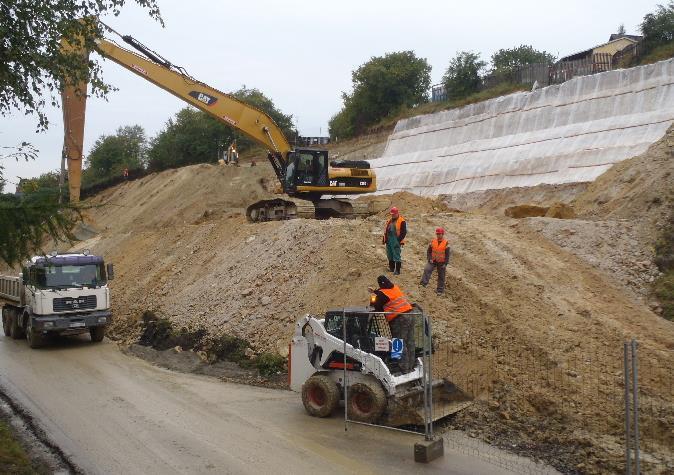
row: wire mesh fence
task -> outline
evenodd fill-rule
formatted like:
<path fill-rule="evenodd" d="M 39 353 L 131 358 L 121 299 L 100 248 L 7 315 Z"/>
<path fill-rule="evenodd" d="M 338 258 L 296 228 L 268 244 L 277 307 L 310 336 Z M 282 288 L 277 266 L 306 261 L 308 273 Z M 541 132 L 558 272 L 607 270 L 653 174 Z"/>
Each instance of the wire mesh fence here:
<path fill-rule="evenodd" d="M 431 332 L 420 308 L 399 315 L 393 312 L 350 311 L 344 308 L 341 313 L 326 317 L 326 330 L 335 336 L 340 335 L 343 343 L 342 360 L 334 365 L 343 369 L 342 379 L 339 383 L 343 390 L 345 428 L 350 423 L 377 425 L 384 428 L 423 434 L 428 438 L 432 437 L 431 411 L 432 390 L 430 386 L 431 364 Z M 360 366 L 361 372 L 351 371 Z"/>
<path fill-rule="evenodd" d="M 639 372 L 632 371 L 633 363 L 625 359 L 621 342 L 606 342 L 601 351 L 588 352 L 576 345 L 554 345 L 536 346 L 523 341 L 515 332 L 509 339 L 492 340 L 489 335 L 470 332 L 445 338 L 432 337 L 432 320 L 417 309 L 407 317 L 413 320 L 413 338 L 405 337 L 415 351 L 417 367 L 407 373 L 395 351 L 393 338 L 400 335 L 400 329 L 392 331 L 384 313 L 366 312 L 351 314 L 345 309 L 337 318 L 325 318 L 326 330 L 344 340 L 343 353 L 333 367 L 343 369 L 343 379 L 339 383 L 343 390 L 345 424 L 360 423 L 443 438 L 447 449 L 478 457 L 512 473 L 674 473 L 674 376 L 671 371 L 674 360 L 674 351 L 642 347 L 635 362 Z M 373 380 L 381 384 L 383 391 L 377 398 L 382 400 L 381 412 L 372 412 L 371 399 L 359 396 Z M 638 422 L 639 438 L 626 436 L 634 431 Z M 625 430 L 631 424 L 632 432 Z"/>
<path fill-rule="evenodd" d="M 461 429 L 479 442 L 464 438 L 447 438 L 454 450 L 478 455 L 504 468 L 520 473 L 548 473 L 551 465 L 563 473 L 610 472 L 625 472 L 625 381 L 621 346 L 606 346 L 603 352 L 586 353 L 580 348 L 526 347 L 513 336 L 511 340 L 494 344 L 483 336 L 470 334 L 460 337 L 436 342 L 433 358 L 434 377 L 447 379 L 474 399 L 473 405 L 457 415 L 447 424 L 448 428 Z M 640 435 L 639 459 L 642 473 L 674 473 L 674 406 L 673 377 L 669 369 L 674 361 L 672 352 L 655 357 L 645 348 L 639 358 L 639 379 L 637 383 L 639 398 L 638 416 Z M 550 466 L 532 465 L 529 461 L 504 455 L 500 448 L 538 460 L 546 461 Z"/>

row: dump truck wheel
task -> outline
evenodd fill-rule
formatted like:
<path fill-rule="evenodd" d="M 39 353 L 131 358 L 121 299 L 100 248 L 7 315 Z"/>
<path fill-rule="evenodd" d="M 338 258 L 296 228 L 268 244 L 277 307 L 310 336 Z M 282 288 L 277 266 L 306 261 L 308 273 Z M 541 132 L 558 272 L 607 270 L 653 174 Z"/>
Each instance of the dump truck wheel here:
<path fill-rule="evenodd" d="M 11 312 L 8 316 L 10 319 L 10 334 L 13 339 L 21 339 L 25 337 L 24 331 L 20 328 L 18 324 L 19 316 L 16 312 Z"/>
<path fill-rule="evenodd" d="M 2 312 L 2 320 L 4 335 L 7 336 L 11 336 L 11 319 L 9 313 L 7 309 L 3 307 Z"/>
<path fill-rule="evenodd" d="M 386 408 L 387 400 L 384 390 L 379 382 L 373 381 L 357 383 L 350 386 L 348 393 L 348 415 L 349 419 L 360 422 L 375 423 L 381 416 Z"/>
<path fill-rule="evenodd" d="M 44 346 L 46 338 L 42 333 L 33 329 L 29 320 L 28 326 L 26 330 L 26 338 L 28 342 L 30 348 L 39 348 Z"/>
<path fill-rule="evenodd" d="M 90 329 L 91 342 L 100 342 L 103 340 L 105 333 L 105 326 L 100 326 L 91 328 Z"/>
<path fill-rule="evenodd" d="M 311 416 L 318 417 L 326 417 L 330 416 L 339 403 L 340 397 L 339 390 L 336 383 L 327 376 L 322 374 L 318 374 L 310 377 L 302 386 L 302 399 L 305 409 Z"/>

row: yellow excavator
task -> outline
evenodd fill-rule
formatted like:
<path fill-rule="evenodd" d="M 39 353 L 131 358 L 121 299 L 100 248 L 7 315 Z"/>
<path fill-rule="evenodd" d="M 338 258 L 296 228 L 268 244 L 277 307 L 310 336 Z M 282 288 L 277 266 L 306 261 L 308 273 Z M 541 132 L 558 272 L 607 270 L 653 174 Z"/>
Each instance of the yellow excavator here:
<path fill-rule="evenodd" d="M 327 150 L 297 148 L 293 149 L 280 128 L 268 114 L 254 107 L 195 79 L 157 53 L 130 36 L 123 36 L 108 28 L 139 53 L 124 49 L 109 39 L 101 38 L 96 39 L 96 51 L 144 79 L 160 87 L 191 105 L 249 136 L 267 149 L 267 155 L 284 193 L 290 197 L 260 201 L 247 207 L 247 218 L 252 222 L 306 217 L 315 218 L 368 216 L 374 212 L 370 205 L 346 199 L 338 199 L 333 196 L 369 193 L 376 191 L 376 176 L 367 161 L 330 161 Z M 68 164 L 70 202 L 79 202 L 80 191 L 86 95 L 79 91 L 86 91 L 86 84 L 66 85 L 62 91 L 62 98 L 65 136 L 63 154 Z M 83 60 L 88 60 L 88 51 L 77 45 L 65 43 L 61 46 L 81 55 Z"/>

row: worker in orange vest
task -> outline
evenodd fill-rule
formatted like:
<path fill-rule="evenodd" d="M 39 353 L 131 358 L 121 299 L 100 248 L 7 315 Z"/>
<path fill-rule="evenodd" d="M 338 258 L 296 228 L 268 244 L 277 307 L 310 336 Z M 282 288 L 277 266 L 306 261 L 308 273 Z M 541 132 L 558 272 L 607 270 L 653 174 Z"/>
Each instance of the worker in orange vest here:
<path fill-rule="evenodd" d="M 391 217 L 386 221 L 382 243 L 386 245 L 386 250 L 389 263 L 389 269 L 395 275 L 399 275 L 401 271 L 401 251 L 407 232 L 406 220 L 400 215 L 397 207 L 392 207 L 390 210 Z"/>
<path fill-rule="evenodd" d="M 414 308 L 398 286 L 394 284 L 384 275 L 380 275 L 377 280 L 379 287 L 377 290 L 371 288 L 367 289 L 376 297 L 372 300 L 372 304 L 376 312 L 386 312 L 385 315 L 390 327 L 392 337 L 402 339 L 403 341 L 403 350 L 399 365 L 402 373 L 408 373 L 414 370 L 416 362 L 415 352 L 416 348 L 414 334 L 415 323 L 413 315 L 408 315 Z"/>
<path fill-rule="evenodd" d="M 451 250 L 447 240 L 444 238 L 445 230 L 439 226 L 436 230 L 436 238 L 432 240 L 427 249 L 427 263 L 425 267 L 421 281 L 421 285 L 426 287 L 431 277 L 433 270 L 437 269 L 438 280 L 436 293 L 439 295 L 444 293 L 445 284 L 446 268 L 449 262 Z"/>

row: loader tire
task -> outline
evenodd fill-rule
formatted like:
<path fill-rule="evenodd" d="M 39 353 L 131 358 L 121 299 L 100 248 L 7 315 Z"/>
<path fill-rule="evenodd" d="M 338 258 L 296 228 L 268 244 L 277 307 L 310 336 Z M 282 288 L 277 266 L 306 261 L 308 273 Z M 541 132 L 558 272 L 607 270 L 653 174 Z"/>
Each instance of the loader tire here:
<path fill-rule="evenodd" d="M 376 381 L 366 381 L 368 382 L 356 383 L 351 385 L 348 392 L 347 412 L 349 420 L 368 423 L 374 423 L 381 417 L 385 410 L 387 405 L 387 399 L 386 394 L 380 383 Z"/>
<path fill-rule="evenodd" d="M 318 417 L 329 417 L 338 405 L 340 398 L 340 393 L 336 383 L 327 376 L 322 374 L 318 374 L 310 377 L 302 386 L 302 401 L 306 410 L 311 416 Z"/>

